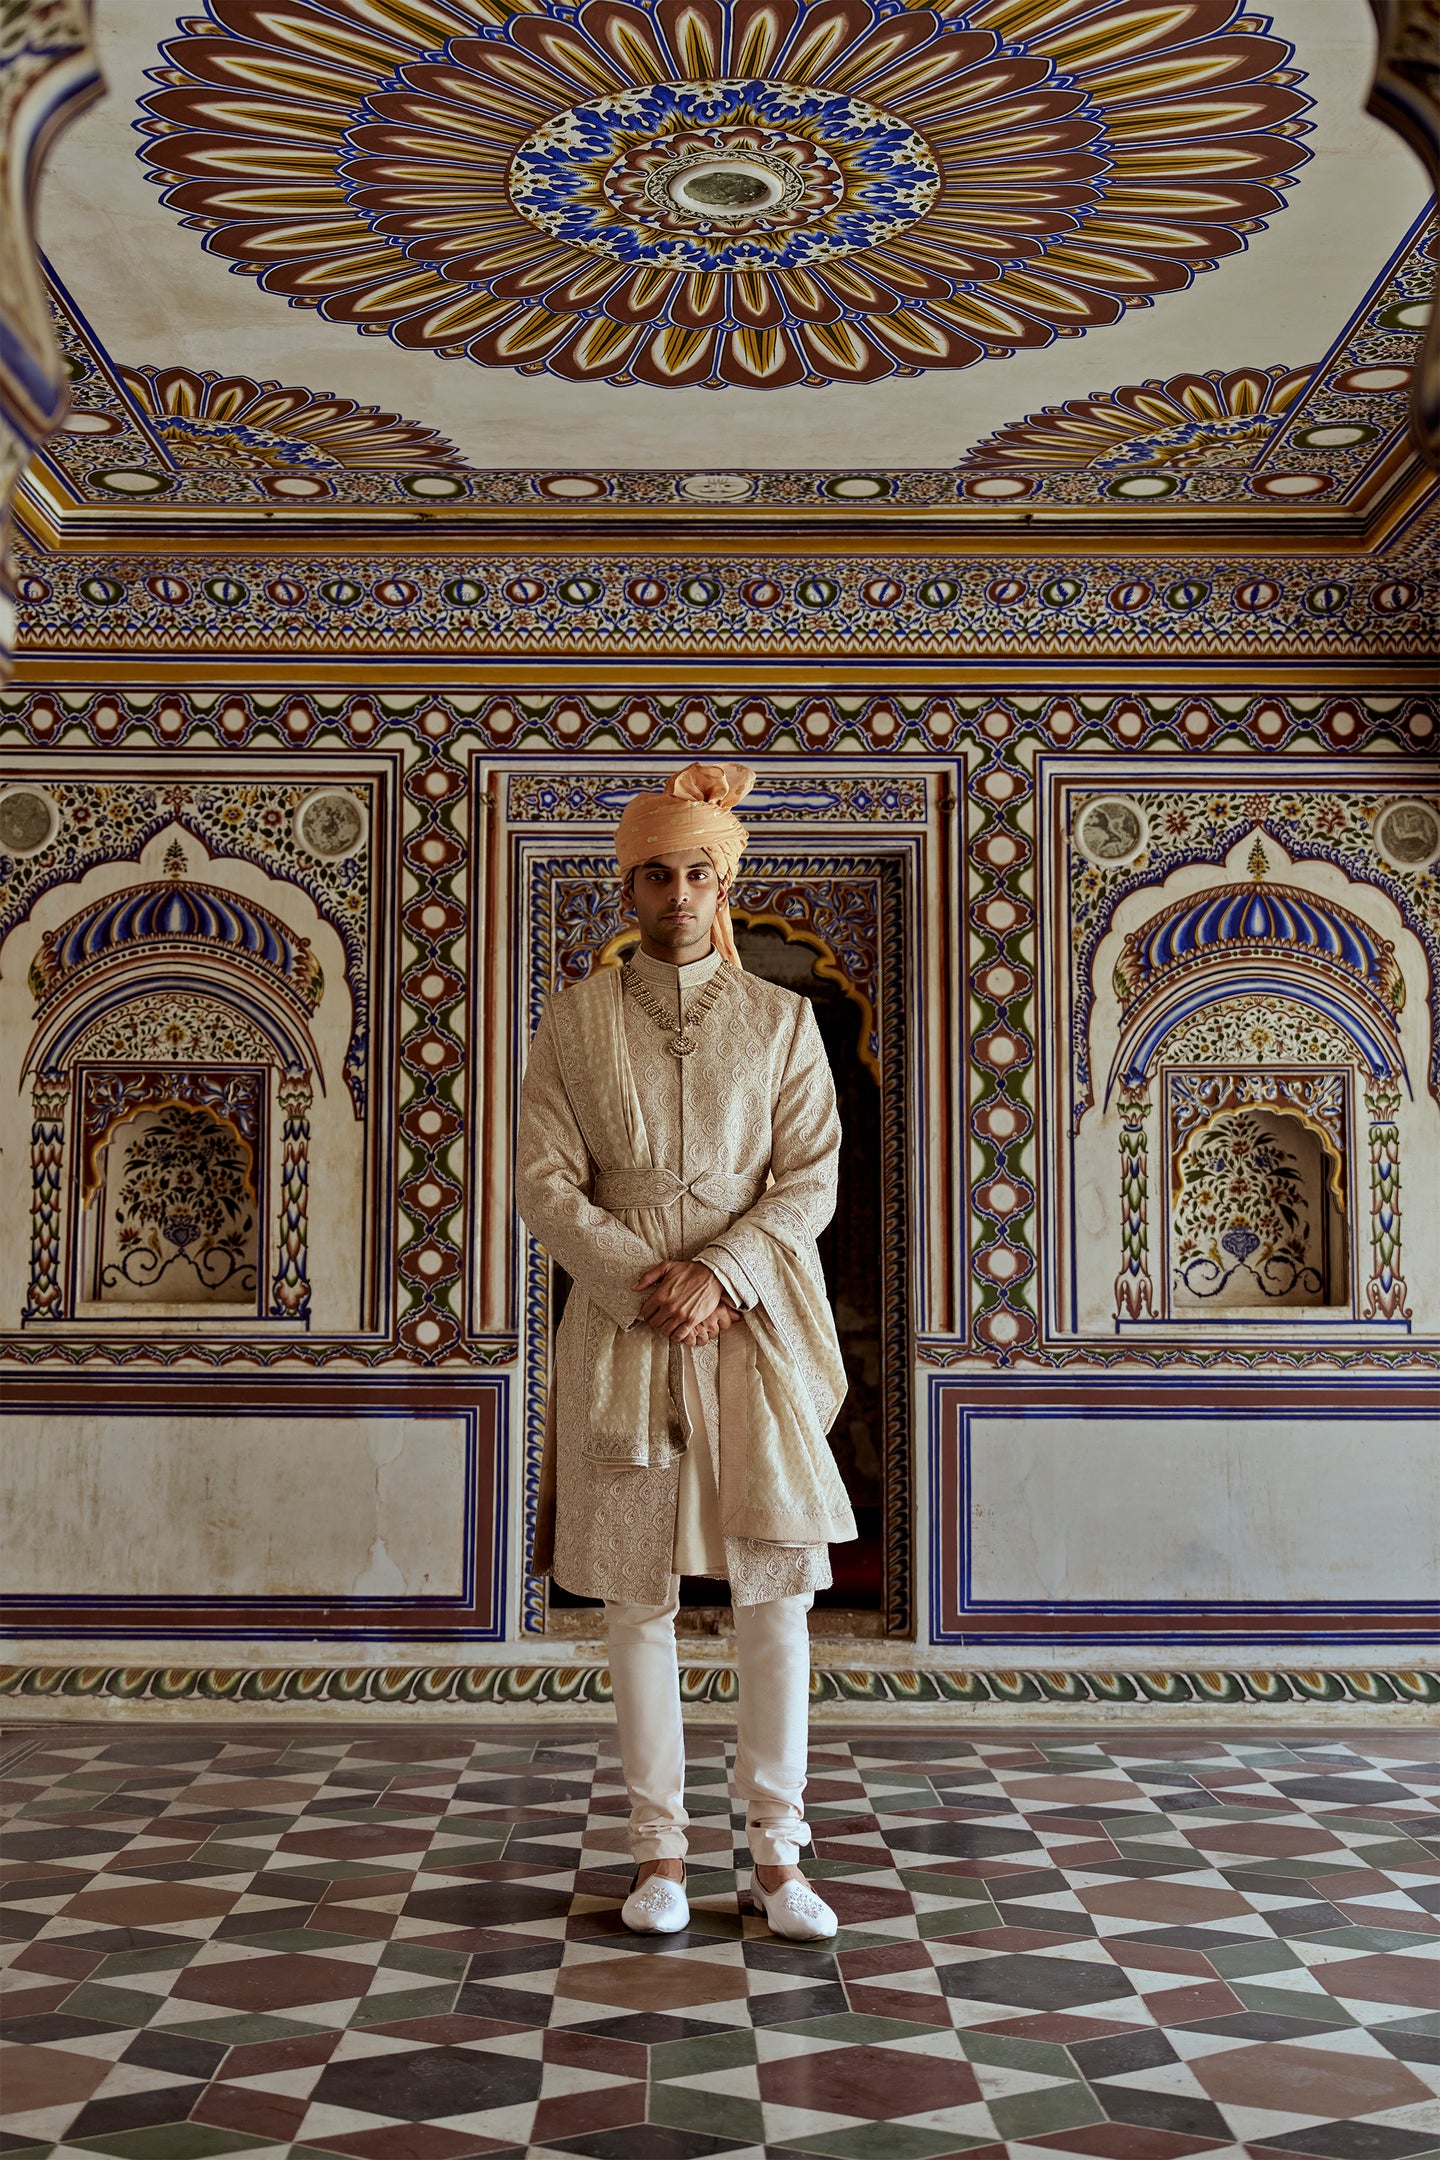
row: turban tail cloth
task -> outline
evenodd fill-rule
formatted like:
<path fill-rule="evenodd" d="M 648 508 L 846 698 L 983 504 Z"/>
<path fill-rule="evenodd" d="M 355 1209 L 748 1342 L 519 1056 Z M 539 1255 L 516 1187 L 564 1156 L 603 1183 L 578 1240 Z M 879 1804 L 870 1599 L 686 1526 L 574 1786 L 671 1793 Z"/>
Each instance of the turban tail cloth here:
<path fill-rule="evenodd" d="M 756 774 L 743 765 L 693 764 L 667 780 L 663 791 L 638 793 L 625 808 L 617 827 L 615 847 L 622 878 L 638 865 L 659 856 L 697 848 L 708 856 L 727 891 L 714 919 L 713 944 L 731 966 L 740 966 L 729 914 L 728 894 L 749 836 L 731 808 L 749 793 Z"/>

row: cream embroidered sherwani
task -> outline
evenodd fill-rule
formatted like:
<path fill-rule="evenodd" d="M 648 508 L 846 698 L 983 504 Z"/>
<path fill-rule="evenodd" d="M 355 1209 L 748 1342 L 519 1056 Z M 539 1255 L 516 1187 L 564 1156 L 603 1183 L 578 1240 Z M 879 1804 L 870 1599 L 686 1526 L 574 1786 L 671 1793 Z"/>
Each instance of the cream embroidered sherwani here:
<path fill-rule="evenodd" d="M 828 1541 L 857 1534 L 824 1436 L 844 1394 L 843 1370 L 813 1241 L 833 1215 L 840 1134 L 832 1080 L 809 1001 L 711 956 L 680 969 L 638 953 L 630 963 L 650 994 L 682 1014 L 719 969 L 725 980 L 687 1058 L 670 1054 L 670 1035 L 621 988 L 618 971 L 608 969 L 550 1000 L 533 1043 L 523 1091 L 517 1165 L 519 1212 L 574 1283 L 557 1338 L 548 1452 L 554 1495 L 554 1577 L 573 1594 L 632 1604 L 662 1604 L 673 1572 L 725 1575 L 735 1604 L 755 1604 L 829 1586 Z M 638 1318 L 646 1296 L 630 1286 L 663 1257 L 703 1259 L 746 1314 L 713 1345 L 677 1351 Z"/>

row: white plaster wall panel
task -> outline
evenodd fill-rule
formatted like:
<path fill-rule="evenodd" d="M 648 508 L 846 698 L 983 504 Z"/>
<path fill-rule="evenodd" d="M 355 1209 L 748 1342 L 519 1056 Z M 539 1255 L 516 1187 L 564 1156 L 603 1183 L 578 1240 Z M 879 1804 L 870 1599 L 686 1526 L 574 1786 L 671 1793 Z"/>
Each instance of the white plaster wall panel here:
<path fill-rule="evenodd" d="M 366 1415 L 305 1417 L 288 1411 L 281 1420 L 249 1415 L 75 1417 L 57 1413 L 12 1416 L 0 1428 L 0 1573 L 9 1594 L 159 1597 L 441 1597 L 461 1594 L 466 1536 L 464 1423 L 457 1418 Z"/>
<path fill-rule="evenodd" d="M 1427 1600 L 1440 1594 L 1440 1419 L 1251 1418 L 1243 1422 L 1193 1417 L 1075 1416 L 980 1416 L 970 1422 L 971 1594 L 976 1599 L 1050 1603 Z"/>

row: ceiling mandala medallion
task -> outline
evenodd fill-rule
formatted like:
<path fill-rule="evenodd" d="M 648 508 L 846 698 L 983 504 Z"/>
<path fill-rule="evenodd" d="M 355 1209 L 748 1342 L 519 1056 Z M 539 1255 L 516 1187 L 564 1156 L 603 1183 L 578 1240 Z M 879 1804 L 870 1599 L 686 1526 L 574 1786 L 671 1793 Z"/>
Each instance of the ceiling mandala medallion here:
<path fill-rule="evenodd" d="M 577 8 L 555 0 L 347 0 L 275 11 L 254 0 L 209 0 L 208 16 L 187 18 L 152 76 L 143 154 L 171 207 L 240 273 L 336 322 L 476 363 L 628 385 L 783 388 L 953 368 L 1111 323 L 1242 249 L 1283 201 L 1309 126 L 1290 47 L 1233 0 L 1186 0 L 1148 11 L 1085 0 L 955 0 L 935 11 L 884 0 L 592 0 Z"/>

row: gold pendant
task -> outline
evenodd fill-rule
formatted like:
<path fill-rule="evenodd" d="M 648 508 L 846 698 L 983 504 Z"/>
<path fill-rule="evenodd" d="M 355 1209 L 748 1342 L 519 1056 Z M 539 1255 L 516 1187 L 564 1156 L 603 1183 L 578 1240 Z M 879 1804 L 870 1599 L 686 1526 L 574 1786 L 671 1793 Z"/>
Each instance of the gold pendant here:
<path fill-rule="evenodd" d="M 692 1035 L 683 1032 L 675 1035 L 669 1045 L 670 1053 L 677 1058 L 687 1057 L 693 1053 L 697 1046 L 695 1039 Z"/>

